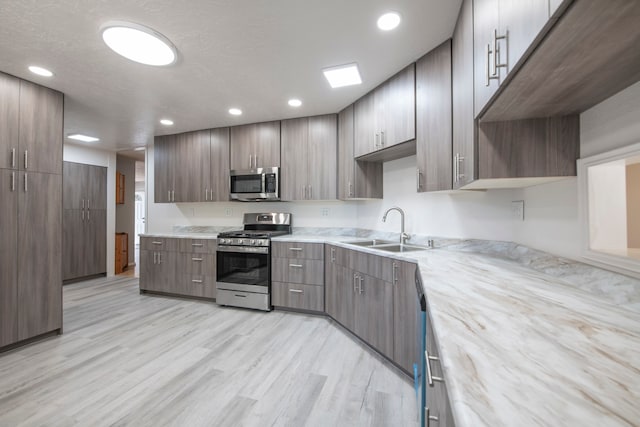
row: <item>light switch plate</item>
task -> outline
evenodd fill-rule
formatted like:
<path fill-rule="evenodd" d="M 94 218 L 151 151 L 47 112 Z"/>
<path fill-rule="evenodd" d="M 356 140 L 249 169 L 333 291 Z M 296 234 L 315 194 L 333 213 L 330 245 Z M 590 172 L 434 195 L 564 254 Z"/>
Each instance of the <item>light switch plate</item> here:
<path fill-rule="evenodd" d="M 321 213 L 322 216 L 324 217 L 328 217 L 330 212 L 329 208 L 322 208 Z"/>
<path fill-rule="evenodd" d="M 225 211 L 225 216 L 229 217 L 233 215 L 233 208 L 226 208 Z"/>
<path fill-rule="evenodd" d="M 516 220 L 520 221 L 524 221 L 524 200 L 519 200 L 517 201 L 512 201 L 511 204 L 511 214 L 513 219 Z"/>

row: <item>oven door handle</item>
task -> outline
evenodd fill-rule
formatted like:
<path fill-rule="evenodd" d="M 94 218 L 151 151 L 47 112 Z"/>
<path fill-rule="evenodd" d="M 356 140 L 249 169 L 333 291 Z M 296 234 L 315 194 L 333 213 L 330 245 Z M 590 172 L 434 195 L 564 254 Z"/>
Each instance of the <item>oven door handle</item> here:
<path fill-rule="evenodd" d="M 218 246 L 217 252 L 232 253 L 261 254 L 269 254 L 269 247 L 237 246 Z"/>

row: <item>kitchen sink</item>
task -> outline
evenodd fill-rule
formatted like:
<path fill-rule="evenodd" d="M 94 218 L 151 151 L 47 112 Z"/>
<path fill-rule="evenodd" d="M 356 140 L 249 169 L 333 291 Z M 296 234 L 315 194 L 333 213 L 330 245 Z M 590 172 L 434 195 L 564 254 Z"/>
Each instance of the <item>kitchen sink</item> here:
<path fill-rule="evenodd" d="M 386 245 L 393 244 L 394 242 L 386 240 L 376 239 L 369 239 L 371 240 L 355 241 L 346 241 L 341 243 L 363 247 L 376 247 L 380 245 Z"/>
<path fill-rule="evenodd" d="M 420 246 L 395 244 L 389 244 L 387 245 L 381 245 L 375 246 L 375 249 L 384 251 L 397 253 L 402 252 L 410 252 L 415 251 L 426 250 L 430 248 Z"/>

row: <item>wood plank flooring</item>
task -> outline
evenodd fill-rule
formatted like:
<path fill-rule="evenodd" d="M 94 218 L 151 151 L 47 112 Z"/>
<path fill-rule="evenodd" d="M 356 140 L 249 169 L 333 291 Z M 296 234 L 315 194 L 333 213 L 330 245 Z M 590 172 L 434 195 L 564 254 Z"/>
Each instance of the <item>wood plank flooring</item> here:
<path fill-rule="evenodd" d="M 64 286 L 64 334 L 0 355 L 0 426 L 363 426 L 418 426 L 415 397 L 412 384 L 388 363 L 351 337 L 333 322 L 325 318 L 277 311 L 268 313 L 220 307 L 212 303 L 138 294 L 138 279 L 115 277 L 82 282 Z"/>

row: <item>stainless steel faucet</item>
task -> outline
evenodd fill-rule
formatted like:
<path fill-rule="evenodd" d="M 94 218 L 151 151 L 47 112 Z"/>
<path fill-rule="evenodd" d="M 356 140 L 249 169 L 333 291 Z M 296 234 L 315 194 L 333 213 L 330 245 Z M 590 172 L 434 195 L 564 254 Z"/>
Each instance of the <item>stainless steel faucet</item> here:
<path fill-rule="evenodd" d="M 401 208 L 397 207 L 392 207 L 387 210 L 384 214 L 382 220 L 384 222 L 386 222 L 387 216 L 390 211 L 395 210 L 399 212 L 401 216 L 401 225 L 400 244 L 403 245 L 407 242 L 405 241 L 408 240 L 412 237 L 409 234 L 405 233 L 405 214 L 403 210 Z"/>

